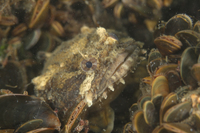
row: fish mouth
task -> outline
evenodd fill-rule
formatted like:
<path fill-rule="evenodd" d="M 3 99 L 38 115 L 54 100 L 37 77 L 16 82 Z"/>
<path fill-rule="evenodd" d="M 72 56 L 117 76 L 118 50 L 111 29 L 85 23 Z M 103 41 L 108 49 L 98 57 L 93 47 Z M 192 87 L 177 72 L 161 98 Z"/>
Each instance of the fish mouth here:
<path fill-rule="evenodd" d="M 126 76 L 131 69 L 136 67 L 138 63 L 138 61 L 137 61 L 140 50 L 140 49 L 137 45 L 133 45 L 126 48 L 125 52 L 121 53 L 116 56 L 116 59 L 114 63 L 108 68 L 103 77 L 99 85 L 99 89 L 97 90 L 97 94 L 98 96 L 102 95 L 103 92 L 108 88 L 112 91 L 114 91 L 114 87 L 113 87 L 116 82 L 122 82 L 120 83 L 125 84 L 125 82 L 123 78 Z"/>

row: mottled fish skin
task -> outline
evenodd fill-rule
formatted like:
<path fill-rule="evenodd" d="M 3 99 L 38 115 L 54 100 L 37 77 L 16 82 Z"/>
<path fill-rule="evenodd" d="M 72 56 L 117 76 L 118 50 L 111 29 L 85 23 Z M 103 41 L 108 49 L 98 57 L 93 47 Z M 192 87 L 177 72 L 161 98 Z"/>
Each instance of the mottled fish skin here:
<path fill-rule="evenodd" d="M 85 99 L 85 101 L 89 107 L 95 103 L 99 99 L 105 98 L 109 97 L 108 91 L 114 91 L 114 83 L 120 83 L 125 84 L 124 78 L 130 71 L 130 69 L 135 68 L 138 62 L 137 60 L 141 48 L 143 44 L 134 40 L 123 33 L 117 32 L 113 30 L 107 30 L 101 27 L 96 29 L 92 28 L 84 27 L 81 29 L 82 33 L 78 35 L 71 40 L 64 42 L 53 52 L 51 57 L 47 59 L 42 75 L 35 78 L 32 81 L 35 86 L 35 91 L 37 96 L 42 98 L 53 105 L 59 111 L 66 112 L 78 104 L 81 100 Z"/>

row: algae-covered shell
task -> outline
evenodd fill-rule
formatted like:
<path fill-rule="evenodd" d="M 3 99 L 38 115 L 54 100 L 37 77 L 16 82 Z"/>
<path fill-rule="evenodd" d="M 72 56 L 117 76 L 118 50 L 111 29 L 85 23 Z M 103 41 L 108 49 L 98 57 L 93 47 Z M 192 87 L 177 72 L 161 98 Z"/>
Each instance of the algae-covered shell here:
<path fill-rule="evenodd" d="M 163 56 L 167 55 L 172 54 L 180 50 L 182 46 L 182 42 L 177 39 L 176 37 L 168 35 L 164 36 L 157 37 L 154 41 L 154 42 L 156 45 L 158 49 Z"/>

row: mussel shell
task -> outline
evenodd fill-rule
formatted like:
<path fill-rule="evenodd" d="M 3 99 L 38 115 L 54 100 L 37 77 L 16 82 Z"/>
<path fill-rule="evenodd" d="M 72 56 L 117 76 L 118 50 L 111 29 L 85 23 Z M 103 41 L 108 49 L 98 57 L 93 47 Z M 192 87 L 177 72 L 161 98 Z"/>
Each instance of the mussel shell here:
<path fill-rule="evenodd" d="M 57 21 L 53 21 L 51 24 L 50 28 L 50 32 L 51 34 L 59 37 L 63 37 L 65 34 L 65 32 L 63 26 Z"/>
<path fill-rule="evenodd" d="M 164 0 L 163 2 L 163 6 L 168 7 L 170 6 L 173 1 L 174 0 Z"/>
<path fill-rule="evenodd" d="M 175 35 L 178 31 L 189 29 L 192 29 L 192 21 L 190 17 L 188 15 L 184 14 L 178 14 L 174 16 L 167 21 L 165 27 L 165 34 L 168 35 L 173 35 L 171 36 Z"/>
<path fill-rule="evenodd" d="M 149 76 L 148 77 L 144 77 L 142 80 L 142 82 L 150 85 L 151 83 L 152 78 Z"/>
<path fill-rule="evenodd" d="M 189 117 L 181 122 L 181 123 L 188 124 L 190 126 L 194 129 L 198 131 L 199 133 L 200 129 L 200 119 L 198 111 L 196 112 L 194 111 Z"/>
<path fill-rule="evenodd" d="M 192 105 L 191 101 L 187 101 L 180 103 L 174 106 L 167 110 L 165 114 L 164 113 L 163 121 L 166 122 L 179 122 L 187 118 L 188 116 L 189 118 L 189 114 L 192 107 Z"/>
<path fill-rule="evenodd" d="M 36 43 L 37 51 L 41 51 L 50 52 L 54 49 L 55 45 L 55 40 L 53 39 L 51 34 L 47 32 L 42 32 L 41 36 L 37 44 Z"/>
<path fill-rule="evenodd" d="M 151 132 L 154 133 L 171 133 L 173 132 L 169 131 L 163 127 L 163 125 L 159 126 L 158 126 Z"/>
<path fill-rule="evenodd" d="M 152 96 L 152 100 L 151 100 L 155 107 L 157 115 L 157 118 L 159 116 L 158 111 L 159 113 L 162 102 L 164 98 L 162 95 L 163 94 L 159 94 L 155 95 L 153 98 Z"/>
<path fill-rule="evenodd" d="M 191 46 L 196 46 L 200 41 L 200 34 L 195 31 L 191 30 L 183 30 L 178 32 L 175 34 L 175 38 L 176 37 L 181 41 L 183 45 L 182 49 L 186 49 L 184 48 Z"/>
<path fill-rule="evenodd" d="M 121 133 L 134 133 L 134 131 L 132 129 L 132 123 L 130 122 L 126 124 L 123 128 L 123 132 Z"/>
<path fill-rule="evenodd" d="M 194 24 L 193 29 L 193 30 L 199 33 L 200 33 L 200 21 L 199 20 Z"/>
<path fill-rule="evenodd" d="M 106 8 L 111 7 L 116 4 L 119 0 L 103 0 L 102 3 L 105 9 Z"/>
<path fill-rule="evenodd" d="M 7 37 L 11 28 L 11 26 L 8 26 L 5 28 L 0 27 L 0 39 L 4 38 L 8 38 Z"/>
<path fill-rule="evenodd" d="M 200 63 L 196 63 L 198 64 L 194 64 L 191 69 L 191 72 L 194 78 L 200 83 Z"/>
<path fill-rule="evenodd" d="M 197 55 L 200 55 L 200 46 L 200 42 L 196 45 L 195 50 L 195 52 Z M 198 61 L 196 62 L 200 63 L 200 56 L 198 57 Z"/>
<path fill-rule="evenodd" d="M 15 16 L 14 15 L 6 16 L 1 15 L 1 18 L 0 25 L 6 26 L 10 26 L 14 25 L 18 23 L 18 18 Z"/>
<path fill-rule="evenodd" d="M 177 104 L 178 101 L 176 100 L 178 100 L 177 97 L 176 93 L 175 93 L 171 92 L 173 93 L 168 94 L 164 99 L 162 102 L 160 109 L 160 123 L 161 125 L 163 121 L 163 117 L 166 111 L 173 106 Z"/>
<path fill-rule="evenodd" d="M 149 18 L 154 17 L 155 13 L 154 15 L 155 11 L 154 13 L 153 10 L 149 7 L 144 4 L 144 2 L 138 1 L 126 0 L 122 0 L 123 5 L 124 5 L 138 13 L 142 16 L 145 17 Z M 159 13 L 157 16 L 160 15 Z"/>
<path fill-rule="evenodd" d="M 157 113 L 154 105 L 151 101 L 146 101 L 143 106 L 143 111 L 145 122 L 152 127 L 154 127 L 158 121 L 158 111 Z"/>
<path fill-rule="evenodd" d="M 180 74 L 183 81 L 186 85 L 189 85 L 193 87 L 191 88 L 193 88 L 197 87 L 197 83 L 195 79 L 193 77 L 191 71 L 192 66 L 197 63 L 198 56 L 195 53 L 195 48 L 190 47 L 186 49 L 185 49 L 183 53 L 182 54 L 180 66 Z"/>
<path fill-rule="evenodd" d="M 113 130 L 114 124 L 114 110 L 109 106 L 105 106 L 104 109 L 97 111 L 93 111 L 89 113 L 89 118 L 88 118 L 90 129 L 90 131 L 92 131 L 96 133 L 100 133 L 101 132 L 105 129 L 107 132 L 111 132 Z M 73 132 L 73 131 L 74 130 L 70 131 Z"/>
<path fill-rule="evenodd" d="M 166 35 L 158 37 L 154 40 L 154 42 L 156 45 L 161 54 L 164 56 L 172 54 L 180 50 L 182 46 L 182 42 L 177 39 L 176 37 L 169 35 Z"/>
<path fill-rule="evenodd" d="M 182 98 L 187 96 L 187 95 L 190 95 L 188 93 L 190 92 L 191 88 L 190 86 L 182 86 L 184 87 L 180 86 L 181 87 L 177 88 L 175 92 L 176 92 L 178 99 L 178 101 L 181 101 Z M 188 96 L 189 97 L 191 96 Z"/>
<path fill-rule="evenodd" d="M 148 63 L 149 63 L 153 60 L 158 58 L 162 58 L 162 56 L 158 50 L 156 49 L 151 49 L 151 50 L 148 57 Z"/>
<path fill-rule="evenodd" d="M 132 104 L 132 105 L 129 109 L 130 116 L 131 120 L 134 114 L 138 109 L 138 107 L 137 103 L 136 103 Z"/>
<path fill-rule="evenodd" d="M 157 21 L 153 19 L 145 19 L 144 22 L 148 30 L 148 31 L 153 32 L 155 27 L 157 23 Z"/>
<path fill-rule="evenodd" d="M 148 3 L 146 4 L 152 8 L 160 10 L 162 7 L 163 6 L 163 2 L 158 0 L 149 0 L 146 2 Z"/>
<path fill-rule="evenodd" d="M 181 57 L 181 55 L 179 54 L 171 54 L 173 55 L 169 55 L 168 58 L 168 62 L 176 64 L 179 64 Z"/>
<path fill-rule="evenodd" d="M 17 94 L 12 94 L 8 95 L 1 95 L 0 98 L 0 121 L 0 127 L 4 129 L 14 129 L 18 126 L 30 120 L 37 119 L 41 119 L 43 120 L 43 124 L 42 122 L 41 127 L 49 127 L 54 128 L 58 130 L 60 130 L 60 122 L 57 116 L 53 110 L 43 101 L 42 101 L 39 99 L 38 98 L 25 95 Z"/>
<path fill-rule="evenodd" d="M 25 87 L 27 83 L 27 77 L 25 68 L 18 62 L 16 61 L 8 61 L 5 67 L 0 69 L 0 88 L 8 89 L 15 93 L 23 93 L 23 92 L 25 89 Z"/>
<path fill-rule="evenodd" d="M 59 131 L 56 132 L 54 128 L 40 128 L 33 130 L 26 133 L 57 133 Z"/>
<path fill-rule="evenodd" d="M 164 97 L 167 96 L 168 92 L 169 94 L 169 88 L 168 81 L 166 77 L 161 75 L 161 76 L 156 77 L 153 82 L 152 84 L 151 97 L 153 97 L 159 94 L 160 94 Z"/>
<path fill-rule="evenodd" d="M 7 42 L 8 44 L 9 45 L 13 45 L 11 46 L 17 49 L 20 48 L 22 43 L 21 38 L 17 36 L 18 37 L 14 37 Z"/>
<path fill-rule="evenodd" d="M 119 4 L 115 5 L 114 10 L 114 16 L 119 19 L 120 19 L 124 11 L 123 12 L 124 9 L 122 8 L 124 8 L 122 3 L 117 3 Z"/>
<path fill-rule="evenodd" d="M 155 74 L 157 75 L 162 74 L 164 74 L 170 71 L 171 70 L 175 70 L 179 67 L 178 66 L 177 64 L 165 64 L 167 65 L 163 65 L 159 67 Z"/>
<path fill-rule="evenodd" d="M 200 130 L 200 118 L 199 114 L 193 114 L 194 122 L 193 121 L 191 122 L 195 124 L 193 125 L 199 132 Z M 198 105 L 199 105 L 199 104 L 198 103 Z"/>
<path fill-rule="evenodd" d="M 25 124 L 19 125 L 21 126 L 17 128 L 14 133 L 20 133 L 27 132 L 31 130 L 33 130 L 40 126 L 43 122 L 43 120 L 41 119 L 34 119 L 32 120 L 28 120 L 30 121 L 23 123 Z"/>
<path fill-rule="evenodd" d="M 170 131 L 172 131 L 178 133 L 197 133 L 194 129 L 189 126 L 189 125 L 181 123 L 163 123 L 164 128 Z"/>
<path fill-rule="evenodd" d="M 146 101 L 151 100 L 151 96 L 147 95 L 145 95 L 141 97 L 137 102 L 138 107 L 139 109 L 143 109 L 143 105 Z"/>
<path fill-rule="evenodd" d="M 31 28 L 40 28 L 44 23 L 44 22 L 48 15 L 46 14 L 48 14 L 49 4 L 50 0 L 38 0 L 32 14 L 30 19 L 29 22 L 28 27 Z"/>
<path fill-rule="evenodd" d="M 143 113 L 143 111 L 139 111 L 136 113 L 135 114 L 132 120 L 133 126 L 134 126 L 136 131 L 138 132 L 136 133 L 147 133 L 151 132 L 152 129 L 151 128 L 145 121 Z"/>
<path fill-rule="evenodd" d="M 0 129 L 0 133 L 13 133 L 14 131 L 14 129 Z"/>
<path fill-rule="evenodd" d="M 147 69 L 150 74 L 153 74 L 158 67 L 162 65 L 166 64 L 166 61 L 161 58 L 156 58 L 158 59 L 155 59 L 149 62 L 147 66 Z"/>
<path fill-rule="evenodd" d="M 31 48 L 37 43 L 40 38 L 41 34 L 41 30 L 39 29 L 35 29 L 37 30 L 32 31 L 23 38 L 23 40 L 24 44 L 23 44 L 26 50 L 30 49 Z"/>
<path fill-rule="evenodd" d="M 26 30 L 27 30 L 27 27 L 25 23 L 22 23 L 20 24 L 13 29 L 12 31 L 12 35 L 15 36 L 24 35 Z"/>
<path fill-rule="evenodd" d="M 182 85 L 181 77 L 180 77 L 179 73 L 175 70 L 171 70 L 167 72 L 166 75 L 167 80 L 168 80 L 170 92 L 174 92 L 178 87 Z"/>

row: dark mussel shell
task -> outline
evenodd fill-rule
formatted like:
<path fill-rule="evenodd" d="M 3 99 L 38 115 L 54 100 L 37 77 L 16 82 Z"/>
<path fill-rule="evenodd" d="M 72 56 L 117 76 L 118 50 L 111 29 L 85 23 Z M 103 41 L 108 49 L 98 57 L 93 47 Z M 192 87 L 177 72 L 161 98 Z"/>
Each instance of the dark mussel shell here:
<path fill-rule="evenodd" d="M 165 34 L 168 35 L 174 35 L 179 31 L 188 29 L 192 29 L 192 20 L 188 15 L 184 14 L 178 14 L 174 16 L 167 21 L 165 27 Z"/>
<path fill-rule="evenodd" d="M 27 77 L 25 68 L 18 62 L 16 61 L 8 61 L 5 67 L 4 68 L 0 68 L 0 88 L 3 89 L 8 89 L 12 91 L 14 93 L 23 93 L 24 90 L 27 83 Z"/>
<path fill-rule="evenodd" d="M 40 125 L 39 127 L 46 127 L 53 128 L 59 130 L 61 125 L 56 113 L 43 101 L 38 98 L 31 96 L 24 95 L 20 94 L 11 94 L 7 95 L 1 95 L 0 98 L 0 121 L 0 128 L 3 129 L 15 129 L 25 123 L 30 124 L 28 121 L 36 119 L 38 119 L 39 124 L 40 122 L 41 124 Z M 21 127 L 24 128 L 22 127 L 26 126 L 30 128 L 30 126 L 25 125 Z M 44 121 L 41 123 L 41 120 Z M 32 125 L 35 126 L 35 124 Z"/>
<path fill-rule="evenodd" d="M 195 88 L 197 87 L 197 83 L 192 74 L 191 69 L 193 65 L 197 63 L 197 61 L 198 57 L 196 53 L 195 55 L 195 48 L 191 47 L 190 47 L 186 49 L 185 49 L 183 53 L 182 54 L 180 66 L 180 74 L 183 81 L 186 85 L 189 85 L 193 87 L 191 88 Z"/>

